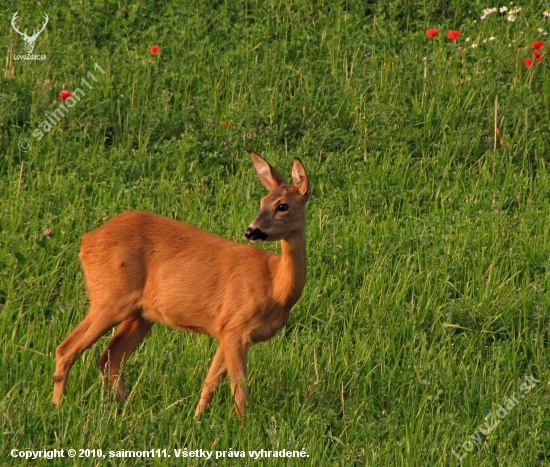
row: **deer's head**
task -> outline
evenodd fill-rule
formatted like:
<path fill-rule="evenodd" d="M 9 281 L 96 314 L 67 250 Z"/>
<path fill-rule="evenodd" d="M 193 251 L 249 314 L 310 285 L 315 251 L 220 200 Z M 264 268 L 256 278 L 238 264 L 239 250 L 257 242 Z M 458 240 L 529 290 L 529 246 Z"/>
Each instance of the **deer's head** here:
<path fill-rule="evenodd" d="M 311 187 L 305 170 L 300 160 L 295 157 L 292 173 L 293 185 L 288 184 L 279 172 L 254 151 L 250 152 L 259 181 L 271 192 L 260 201 L 260 211 L 245 232 L 245 237 L 255 244 L 264 241 L 276 241 L 289 238 L 304 231 L 305 219 L 305 206 L 311 194 Z"/>

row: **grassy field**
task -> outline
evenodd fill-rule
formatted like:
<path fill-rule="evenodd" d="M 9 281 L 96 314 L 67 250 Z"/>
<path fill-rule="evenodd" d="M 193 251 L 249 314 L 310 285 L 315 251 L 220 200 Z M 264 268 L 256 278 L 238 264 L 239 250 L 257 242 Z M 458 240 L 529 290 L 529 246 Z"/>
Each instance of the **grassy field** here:
<path fill-rule="evenodd" d="M 44 4 L 25 0 L 0 6 L 0 302 L 0 465 L 24 465 L 10 450 L 100 449 L 108 456 L 32 461 L 36 466 L 231 465 L 457 466 L 550 466 L 550 270 L 550 72 L 545 47 L 539 64 L 530 43 L 547 40 L 550 22 L 543 14 L 550 4 L 531 0 L 513 15 L 492 13 L 481 21 L 482 9 L 502 5 L 453 1 L 181 1 L 51 1 Z M 88 312 L 87 296 L 77 255 L 82 235 L 124 210 L 141 209 L 176 218 L 241 243 L 265 190 L 256 178 L 246 149 L 255 149 L 289 178 L 293 156 L 301 157 L 314 186 L 307 217 L 308 283 L 286 326 L 272 340 L 251 348 L 247 429 L 240 429 L 227 379 L 199 425 L 192 417 L 216 344 L 211 338 L 156 325 L 126 365 L 126 382 L 132 393 L 125 403 L 113 403 L 95 365 L 111 333 L 87 350 L 71 369 L 66 400 L 58 410 L 51 406 L 55 348 Z M 19 30 L 38 28 L 46 12 L 50 23 L 37 39 L 34 54 L 47 54 L 46 60 L 14 60 L 27 46 L 9 24 L 17 8 Z M 172 457 L 109 459 L 107 451 L 164 449 Z M 255 460 L 248 451 L 306 450 L 308 457 Z M 54 117 L 63 87 L 81 97 L 58 122 Z M 174 449 L 214 451 L 213 459 L 177 458 Z M 444 37 L 451 28 L 462 33 L 456 42 Z M 426 38 L 427 28 L 439 28 L 438 37 Z M 161 52 L 152 56 L 149 48 L 156 43 Z M 260 247 L 279 252 L 278 243 Z"/>

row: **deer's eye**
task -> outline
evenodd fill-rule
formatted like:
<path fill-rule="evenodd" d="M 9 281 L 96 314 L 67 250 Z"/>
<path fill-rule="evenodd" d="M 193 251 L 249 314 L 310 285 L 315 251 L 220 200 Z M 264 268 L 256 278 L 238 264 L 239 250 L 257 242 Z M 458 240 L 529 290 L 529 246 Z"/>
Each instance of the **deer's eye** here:
<path fill-rule="evenodd" d="M 289 209 L 289 205 L 285 203 L 281 204 L 280 203 L 277 207 L 277 211 L 287 211 Z"/>

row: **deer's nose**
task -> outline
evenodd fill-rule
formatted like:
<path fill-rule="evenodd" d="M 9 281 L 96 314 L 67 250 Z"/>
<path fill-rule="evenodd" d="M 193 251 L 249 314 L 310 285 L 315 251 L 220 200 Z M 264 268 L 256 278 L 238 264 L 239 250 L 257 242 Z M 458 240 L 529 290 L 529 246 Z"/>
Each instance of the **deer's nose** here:
<path fill-rule="evenodd" d="M 245 232 L 245 237 L 250 240 L 254 241 L 255 240 L 264 240 L 267 238 L 267 234 L 261 230 L 262 229 L 256 228 L 248 227 Z"/>

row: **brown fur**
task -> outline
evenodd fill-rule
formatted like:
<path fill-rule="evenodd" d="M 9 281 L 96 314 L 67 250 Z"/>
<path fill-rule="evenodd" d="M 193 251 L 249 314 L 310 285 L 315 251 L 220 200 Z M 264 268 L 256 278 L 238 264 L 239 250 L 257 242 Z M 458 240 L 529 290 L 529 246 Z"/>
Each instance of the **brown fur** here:
<path fill-rule="evenodd" d="M 91 301 L 91 309 L 83 321 L 57 348 L 53 403 L 59 404 L 71 366 L 82 352 L 113 327 L 122 323 L 98 361 L 100 369 L 111 385 L 118 383 L 116 399 L 121 400 L 128 394 L 119 368 L 141 341 L 155 322 L 161 322 L 178 329 L 210 335 L 221 341 L 209 371 L 195 414 L 196 418 L 211 400 L 215 389 L 228 372 L 237 410 L 244 420 L 247 351 L 251 344 L 269 339 L 285 324 L 290 310 L 302 293 L 306 278 L 305 207 L 310 195 L 309 181 L 300 161 L 295 158 L 293 172 L 294 185 L 287 184 L 279 173 L 256 153 L 250 152 L 259 179 L 271 192 L 261 200 L 260 212 L 247 230 L 258 229 L 267 236 L 266 241 L 282 241 L 282 257 L 251 246 L 233 242 L 188 224 L 147 212 L 131 211 L 118 215 L 99 228 L 84 235 L 80 256 Z M 282 213 L 278 207 L 284 202 L 290 208 Z"/>

